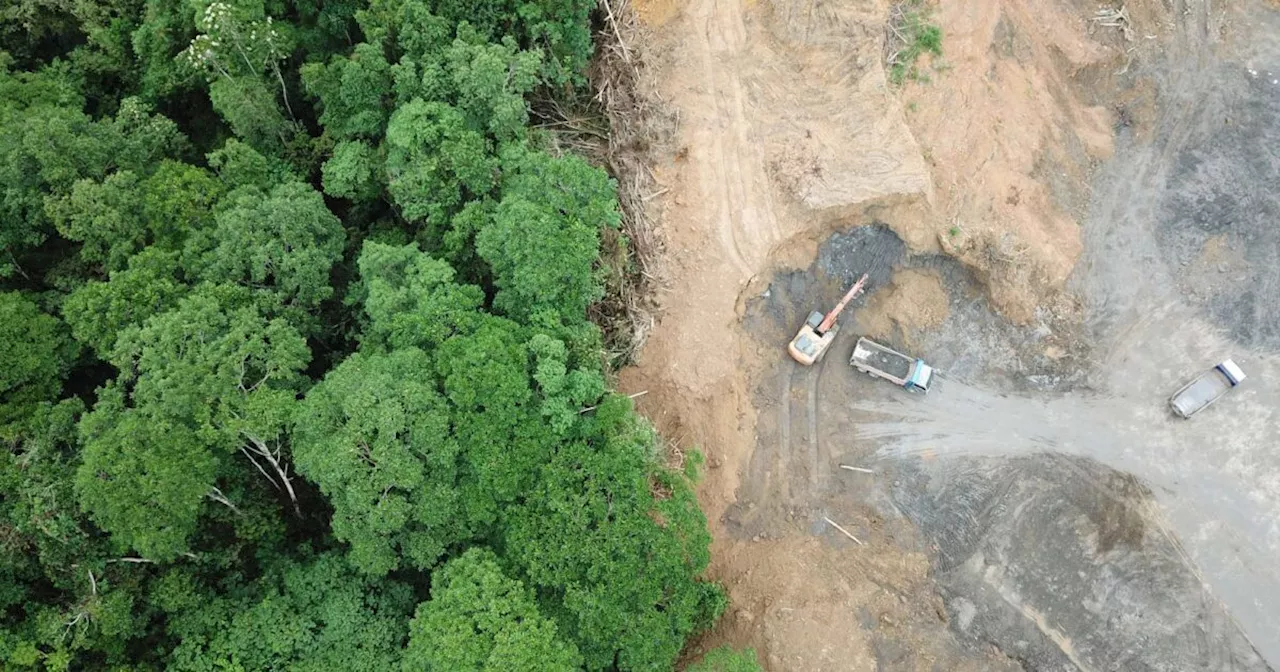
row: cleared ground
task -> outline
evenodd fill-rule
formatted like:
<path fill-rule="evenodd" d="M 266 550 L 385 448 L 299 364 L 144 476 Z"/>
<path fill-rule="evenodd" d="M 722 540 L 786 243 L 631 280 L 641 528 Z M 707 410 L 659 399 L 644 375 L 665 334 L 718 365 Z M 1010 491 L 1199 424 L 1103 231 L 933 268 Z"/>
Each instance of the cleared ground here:
<path fill-rule="evenodd" d="M 782 338 L 795 319 L 789 310 L 812 296 L 831 302 L 830 281 L 869 268 L 883 279 L 886 264 L 940 270 L 950 301 L 950 316 L 937 328 L 884 334 L 923 355 L 950 374 L 929 398 L 912 397 L 851 371 L 843 361 L 856 335 L 845 332 L 822 369 L 798 371 L 785 361 L 776 368 L 779 394 L 760 388 L 761 405 L 778 407 L 777 420 L 761 416 L 762 436 L 750 472 L 760 501 L 825 504 L 845 496 L 865 505 L 866 520 L 844 525 L 856 535 L 876 536 L 874 516 L 904 516 L 921 531 L 954 627 L 966 640 L 992 643 L 1030 669 L 1268 669 L 1263 659 L 1280 660 L 1280 459 L 1275 411 L 1280 407 L 1280 199 L 1275 190 L 1280 166 L 1280 51 L 1259 43 L 1244 62 L 1213 63 L 1178 74 L 1185 105 L 1166 106 L 1149 145 L 1124 136 L 1115 158 L 1096 176 L 1097 196 L 1085 228 L 1085 254 L 1072 281 L 1084 303 L 1087 331 L 1071 335 L 1077 355 L 1041 342 L 1055 335 L 1048 321 L 1017 330 L 994 318 L 962 271 L 939 259 L 906 257 L 887 229 L 863 228 L 830 240 L 809 272 L 782 276 L 748 314 L 762 339 Z M 1188 423 L 1167 412 L 1166 396 L 1188 378 L 1230 355 L 1252 374 L 1246 387 Z M 839 470 L 838 463 L 877 468 L 875 477 Z M 791 476 L 776 495 L 767 484 L 778 470 Z"/>
<path fill-rule="evenodd" d="M 935 83 L 892 92 L 873 66 L 885 7 L 877 3 L 746 4 L 695 0 L 683 11 L 658 4 L 669 94 L 682 114 L 681 148 L 659 171 L 672 266 L 664 311 L 638 367 L 622 378 L 668 437 L 705 450 L 710 468 L 700 492 L 715 534 L 713 573 L 728 585 L 735 610 L 708 642 L 756 646 L 774 670 L 1264 670 L 1280 658 L 1280 425 L 1280 219 L 1280 21 L 1264 6 L 1219 7 L 1200 2 L 1130 5 L 1132 38 L 1091 21 L 1094 4 L 1014 2 L 942 4 L 938 12 L 957 64 Z M 917 397 L 854 371 L 846 361 L 858 335 L 870 335 L 938 366 L 945 377 L 929 397 Z M 810 310 L 831 305 L 862 271 L 871 274 L 872 290 L 856 301 L 827 360 L 810 370 L 790 363 L 783 347 Z M 1243 388 L 1188 423 L 1169 416 L 1166 397 L 1187 379 L 1229 355 L 1251 375 Z M 1082 82 L 1099 85 L 1095 100 L 1074 98 Z M 1047 291 L 1065 279 L 1066 295 Z"/>

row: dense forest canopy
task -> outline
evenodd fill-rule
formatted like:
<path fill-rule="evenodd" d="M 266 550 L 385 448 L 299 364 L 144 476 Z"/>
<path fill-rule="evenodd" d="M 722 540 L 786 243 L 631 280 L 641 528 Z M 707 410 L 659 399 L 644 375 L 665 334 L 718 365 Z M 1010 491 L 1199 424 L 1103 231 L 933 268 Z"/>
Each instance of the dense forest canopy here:
<path fill-rule="evenodd" d="M 584 98 L 593 5 L 585 0 L 13 0 L 0 13 L 0 406 L 0 670 L 670 670 L 688 639 L 711 624 L 725 607 L 721 589 L 703 580 L 710 540 L 687 475 L 663 467 L 658 438 L 624 398 L 608 391 L 599 330 L 586 317 L 602 294 L 601 234 L 620 224 L 613 181 L 530 124 L 530 100 Z"/>

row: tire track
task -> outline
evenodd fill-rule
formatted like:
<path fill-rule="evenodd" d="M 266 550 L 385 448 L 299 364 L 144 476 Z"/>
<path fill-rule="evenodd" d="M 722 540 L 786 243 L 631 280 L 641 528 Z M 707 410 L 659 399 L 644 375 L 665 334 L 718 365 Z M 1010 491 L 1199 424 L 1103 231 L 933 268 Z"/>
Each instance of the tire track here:
<path fill-rule="evenodd" d="M 774 472 L 781 484 L 781 500 L 789 503 L 791 499 L 790 494 L 789 479 L 787 475 L 791 454 L 791 404 L 793 383 L 798 365 L 793 361 L 788 361 L 784 367 L 783 385 L 781 390 L 782 402 L 779 406 L 780 411 L 779 422 L 779 449 L 777 453 Z M 768 478 L 765 485 L 768 490 Z"/>
<path fill-rule="evenodd" d="M 702 193 L 715 193 L 714 231 L 723 252 L 742 278 L 751 278 L 762 264 L 771 245 L 781 236 L 774 210 L 770 183 L 747 115 L 742 73 L 736 65 L 747 49 L 747 32 L 739 0 L 712 3 L 709 15 L 702 16 L 702 29 L 698 42 L 702 71 L 702 86 L 706 91 L 711 118 L 699 134 L 710 150 L 708 160 L 700 162 L 699 178 L 706 186 Z"/>
<path fill-rule="evenodd" d="M 807 495 L 811 497 L 820 493 L 825 489 L 825 482 L 826 470 L 822 468 L 819 432 L 818 403 L 817 398 L 822 375 L 826 368 L 827 360 L 825 356 L 816 364 L 816 369 L 809 377 L 807 388 L 807 404 L 806 408 L 809 468 L 809 485 L 811 490 Z M 830 354 L 835 345 L 834 341 L 826 354 Z"/>
<path fill-rule="evenodd" d="M 703 193 L 716 193 L 715 231 L 723 251 L 742 277 L 750 277 L 754 272 L 748 263 L 736 237 L 732 203 L 742 189 L 731 190 L 724 167 L 739 165 L 735 155 L 730 162 L 721 133 L 712 132 L 709 139 L 712 156 L 706 161 L 699 162 L 700 179 L 704 184 Z M 725 82 L 732 87 L 740 86 L 735 73 L 719 73 L 715 63 L 716 54 L 712 44 L 713 34 L 718 36 L 717 13 L 705 19 L 699 45 L 703 74 L 703 85 L 709 93 L 710 101 L 716 121 L 722 120 L 721 108 L 722 92 L 718 82 Z"/>

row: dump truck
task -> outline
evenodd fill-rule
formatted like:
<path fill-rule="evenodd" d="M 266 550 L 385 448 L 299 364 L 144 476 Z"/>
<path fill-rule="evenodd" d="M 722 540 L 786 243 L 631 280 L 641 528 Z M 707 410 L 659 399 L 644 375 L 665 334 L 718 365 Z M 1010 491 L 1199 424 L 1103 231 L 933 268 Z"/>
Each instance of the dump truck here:
<path fill-rule="evenodd" d="M 839 330 L 838 317 L 850 301 L 863 291 L 868 275 L 863 274 L 831 311 L 824 316 L 821 312 L 814 311 L 809 316 L 805 323 L 788 345 L 788 353 L 799 363 L 807 366 L 821 360 L 827 349 L 834 340 Z"/>
<path fill-rule="evenodd" d="M 910 391 L 927 392 L 934 376 L 933 368 L 920 359 L 906 355 L 862 336 L 857 342 L 850 359 L 850 363 L 855 369 L 892 382 Z"/>
<path fill-rule="evenodd" d="M 1181 418 L 1188 418 L 1212 404 L 1242 382 L 1247 377 L 1233 360 L 1228 358 L 1185 385 L 1172 395 L 1169 402 L 1172 411 Z"/>

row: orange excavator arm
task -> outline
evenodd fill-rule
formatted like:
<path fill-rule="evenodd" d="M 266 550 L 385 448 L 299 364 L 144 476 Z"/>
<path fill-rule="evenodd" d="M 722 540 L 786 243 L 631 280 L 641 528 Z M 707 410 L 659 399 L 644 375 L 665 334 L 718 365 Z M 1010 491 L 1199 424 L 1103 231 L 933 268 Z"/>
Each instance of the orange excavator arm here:
<path fill-rule="evenodd" d="M 835 323 L 839 315 L 849 302 L 859 294 L 863 289 L 864 285 L 868 278 L 868 275 L 864 273 L 861 277 L 849 290 L 840 301 L 825 317 L 818 327 L 816 331 L 820 334 L 827 332 Z"/>

